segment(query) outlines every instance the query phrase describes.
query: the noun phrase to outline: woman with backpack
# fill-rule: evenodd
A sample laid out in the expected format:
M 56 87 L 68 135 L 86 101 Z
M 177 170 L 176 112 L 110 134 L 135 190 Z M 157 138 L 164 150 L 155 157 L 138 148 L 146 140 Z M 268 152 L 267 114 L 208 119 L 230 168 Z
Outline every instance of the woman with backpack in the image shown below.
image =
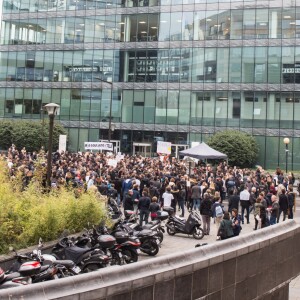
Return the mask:
M 220 224 L 221 220 L 222 222 L 223 216 L 223 209 L 221 204 L 222 202 L 220 195 L 219 198 L 215 199 L 215 201 L 213 205 L 212 206 L 212 217 L 214 218 L 214 222 L 218 231 Z

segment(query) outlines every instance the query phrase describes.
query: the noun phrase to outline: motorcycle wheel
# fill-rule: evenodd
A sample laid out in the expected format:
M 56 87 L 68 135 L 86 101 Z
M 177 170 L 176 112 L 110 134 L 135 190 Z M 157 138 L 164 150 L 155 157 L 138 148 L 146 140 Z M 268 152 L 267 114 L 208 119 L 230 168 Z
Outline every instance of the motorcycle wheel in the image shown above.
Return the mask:
M 203 229 L 199 227 L 195 227 L 193 233 L 193 237 L 198 240 L 202 239 L 204 237 L 204 233 Z
M 119 257 L 118 253 L 113 252 L 112 255 L 112 260 L 111 265 L 122 265 L 122 262 L 120 256 Z
M 160 242 L 161 244 L 163 242 L 164 236 L 162 232 L 160 231 L 158 231 L 156 235 Z
M 141 248 L 140 248 L 142 252 L 143 252 L 149 255 L 150 256 L 155 256 L 159 251 L 159 247 L 155 240 L 150 240 L 143 243 L 143 244 Z
M 126 256 L 124 259 L 127 264 L 137 262 L 138 260 L 138 256 L 137 252 L 130 249 L 124 249 L 122 252 L 123 255 Z
M 175 228 L 173 223 L 169 223 L 168 225 L 172 226 L 172 229 L 168 227 L 167 228 L 167 233 L 172 236 L 175 235 L 176 231 L 175 233 Z
M 88 265 L 83 269 L 83 273 L 87 273 L 95 271 L 100 269 L 101 268 L 103 267 L 98 264 L 90 264 Z

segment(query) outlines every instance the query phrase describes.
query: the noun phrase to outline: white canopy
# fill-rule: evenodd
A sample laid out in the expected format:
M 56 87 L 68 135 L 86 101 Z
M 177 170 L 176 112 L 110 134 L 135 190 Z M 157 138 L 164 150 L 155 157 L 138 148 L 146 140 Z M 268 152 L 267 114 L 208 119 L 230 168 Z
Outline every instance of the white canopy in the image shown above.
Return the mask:
M 227 159 L 227 155 L 220 152 L 210 147 L 206 144 L 203 141 L 202 143 L 196 146 L 189 149 L 184 150 L 179 152 L 180 155 L 188 156 L 191 157 L 204 160 L 205 159 Z

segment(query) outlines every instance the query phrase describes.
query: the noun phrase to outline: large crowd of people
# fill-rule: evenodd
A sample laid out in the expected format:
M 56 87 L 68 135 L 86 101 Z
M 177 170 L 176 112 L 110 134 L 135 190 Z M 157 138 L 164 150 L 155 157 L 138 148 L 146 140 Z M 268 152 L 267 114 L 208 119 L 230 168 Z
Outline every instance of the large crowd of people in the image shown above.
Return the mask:
M 244 222 L 250 223 L 250 216 L 253 212 L 254 230 L 278 223 L 282 214 L 284 219 L 293 217 L 293 208 L 295 201 L 295 194 L 292 189 L 295 179 L 293 173 L 285 174 L 278 168 L 272 174 L 259 167 L 254 170 L 232 167 L 223 162 L 215 166 L 207 165 L 201 161 L 190 170 L 186 165 L 184 161 L 169 157 L 146 158 L 139 156 L 118 155 L 95 152 L 61 153 L 57 151 L 53 154 L 51 178 L 51 188 L 59 188 L 65 185 L 69 185 L 86 190 L 93 189 L 103 195 L 117 199 L 118 205 L 127 210 L 133 210 L 137 204 L 140 214 L 140 222 L 148 222 L 149 216 L 153 219 L 162 207 L 170 206 L 183 217 L 187 211 L 195 210 L 199 211 L 202 217 L 204 233 L 209 235 L 212 218 L 218 229 L 218 238 L 223 239 L 233 236 L 238 235 Z M 24 187 L 28 185 L 36 170 L 37 161 L 46 167 L 46 154 L 42 149 L 38 152 L 28 153 L 25 148 L 18 150 L 13 144 L 4 156 L 8 165 L 10 176 L 15 177 L 18 171 L 22 174 Z M 224 209 L 223 203 L 224 199 L 228 199 L 228 211 Z

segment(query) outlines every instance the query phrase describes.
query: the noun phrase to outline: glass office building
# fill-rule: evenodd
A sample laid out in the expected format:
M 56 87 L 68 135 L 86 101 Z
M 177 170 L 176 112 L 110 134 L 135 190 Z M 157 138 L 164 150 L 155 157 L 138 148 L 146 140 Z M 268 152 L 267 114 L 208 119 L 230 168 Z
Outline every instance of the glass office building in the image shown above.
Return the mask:
M 1 16 L 0 75 L 0 118 L 42 119 L 41 108 L 46 103 L 55 102 L 60 105 L 60 114 L 57 118 L 68 131 L 68 149 L 72 151 L 84 150 L 84 142 L 108 139 L 109 119 L 113 126 L 112 138 L 118 150 L 124 153 L 148 153 L 156 151 L 156 141 L 171 141 L 174 154 L 195 142 L 204 141 L 217 131 L 235 128 L 255 136 L 260 146 L 258 163 L 267 168 L 285 167 L 285 147 L 282 137 L 290 137 L 289 169 L 300 170 L 300 39 L 300 0 L 262 0 L 258 1 L 208 0 L 2 0 Z

